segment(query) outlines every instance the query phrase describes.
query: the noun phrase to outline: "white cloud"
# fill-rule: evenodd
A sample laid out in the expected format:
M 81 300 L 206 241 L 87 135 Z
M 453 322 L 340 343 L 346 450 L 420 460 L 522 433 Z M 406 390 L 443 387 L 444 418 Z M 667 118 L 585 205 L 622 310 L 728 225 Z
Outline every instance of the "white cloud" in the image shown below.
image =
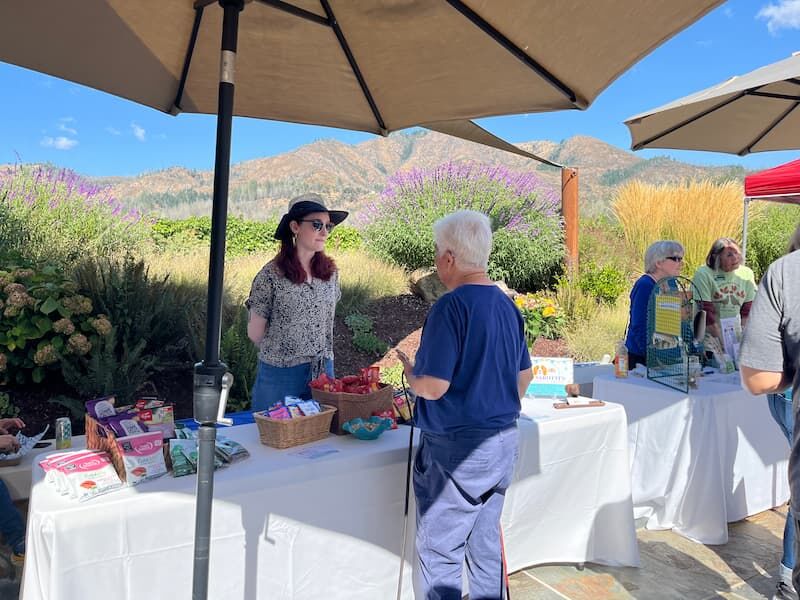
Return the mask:
M 779 0 L 774 4 L 769 4 L 761 8 L 757 15 L 757 18 L 766 20 L 768 29 L 770 33 L 774 34 L 781 29 L 800 29 L 800 0 Z
M 121 135 L 121 131 L 111 126 L 107 126 L 105 129 L 106 132 L 112 135 L 118 136 Z
M 166 134 L 162 133 L 160 133 L 153 136 L 154 139 L 163 140 L 167 139 L 167 138 Z
M 45 136 L 40 143 L 43 147 L 53 148 L 59 150 L 69 150 L 77 146 L 79 142 L 77 140 L 61 136 L 54 138 L 49 136 Z
M 145 142 L 146 138 L 146 130 L 137 124 L 132 122 L 131 125 L 131 129 L 134 136 L 141 142 Z
M 72 117 L 64 117 L 60 119 L 57 128 L 61 131 L 71 135 L 77 135 L 77 130 L 69 125 L 77 121 Z
M 734 12 L 733 11 L 730 7 L 726 6 L 723 10 L 723 14 L 728 18 L 732 18 L 734 16 Z

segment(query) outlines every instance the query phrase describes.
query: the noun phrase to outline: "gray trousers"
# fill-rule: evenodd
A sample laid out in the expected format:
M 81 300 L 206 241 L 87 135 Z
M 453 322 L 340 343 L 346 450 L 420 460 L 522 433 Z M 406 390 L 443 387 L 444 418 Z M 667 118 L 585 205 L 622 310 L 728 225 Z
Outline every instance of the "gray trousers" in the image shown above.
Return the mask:
M 500 521 L 506 490 L 511 482 L 519 447 L 519 431 L 514 425 L 503 430 L 463 430 L 453 434 L 422 433 L 413 469 L 413 482 L 417 508 L 417 530 L 416 545 L 418 561 L 414 580 L 416 597 L 425 600 L 460 600 L 462 596 L 462 571 L 465 560 L 469 582 L 470 600 L 495 600 L 501 598 L 503 585 L 500 534 Z

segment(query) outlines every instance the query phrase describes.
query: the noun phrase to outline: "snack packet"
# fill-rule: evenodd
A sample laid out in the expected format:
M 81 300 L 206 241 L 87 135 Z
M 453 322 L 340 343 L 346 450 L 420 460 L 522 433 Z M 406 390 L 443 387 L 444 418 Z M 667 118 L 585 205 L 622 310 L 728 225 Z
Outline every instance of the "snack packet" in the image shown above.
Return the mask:
M 302 412 L 303 415 L 307 416 L 317 414 L 323 411 L 322 410 L 318 402 L 313 400 L 306 400 L 298 403 L 297 405 Z
M 81 502 L 117 489 L 123 485 L 113 465 L 109 456 L 106 452 L 93 452 L 78 456 L 67 461 L 59 463 L 58 467 L 66 476 L 70 489 L 70 495 Z
M 96 420 L 102 420 L 117 414 L 115 407 L 116 397 L 112 395 L 110 396 L 105 396 L 86 401 L 85 404 L 86 410 L 89 415 Z
M 125 437 L 145 433 L 148 429 L 140 422 L 137 413 L 123 413 L 109 417 L 105 420 L 106 424 L 114 433 L 118 437 Z
M 163 440 L 159 431 L 155 431 L 118 438 L 116 442 L 122 455 L 126 474 L 126 481 L 129 486 L 135 485 L 143 481 L 159 477 L 167 472 L 163 451 Z
M 190 474 L 196 472 L 196 467 L 194 463 L 189 460 L 189 456 L 196 448 L 196 444 L 192 440 L 180 439 L 169 439 L 170 457 L 172 464 L 172 472 L 174 477 L 178 477 Z
M 217 437 L 215 451 L 223 461 L 227 463 L 236 462 L 250 456 L 246 448 L 237 442 L 224 437 Z

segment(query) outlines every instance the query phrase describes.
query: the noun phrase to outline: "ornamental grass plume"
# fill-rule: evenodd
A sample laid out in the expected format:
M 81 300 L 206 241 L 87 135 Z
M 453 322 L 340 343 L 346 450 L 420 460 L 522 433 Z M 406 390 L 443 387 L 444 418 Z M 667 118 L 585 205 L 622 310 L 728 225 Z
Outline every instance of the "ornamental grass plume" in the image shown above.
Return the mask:
M 638 255 L 642 256 L 649 245 L 657 240 L 670 239 L 679 241 L 685 248 L 685 272 L 689 277 L 702 264 L 714 240 L 720 237 L 742 238 L 742 193 L 740 184 L 733 182 L 718 184 L 705 180 L 682 184 L 652 185 L 635 180 L 620 187 L 612 203 L 612 209 L 623 229 L 626 241 L 635 248 Z M 751 205 L 750 219 L 757 220 L 762 216 L 762 208 L 757 202 Z

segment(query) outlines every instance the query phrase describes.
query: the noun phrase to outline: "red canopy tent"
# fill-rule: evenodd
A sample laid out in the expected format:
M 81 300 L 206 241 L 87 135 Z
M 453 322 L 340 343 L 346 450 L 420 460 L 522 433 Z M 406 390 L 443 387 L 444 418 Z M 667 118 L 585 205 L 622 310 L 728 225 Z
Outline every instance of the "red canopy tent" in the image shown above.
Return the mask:
M 745 189 L 742 252 L 746 254 L 749 202 L 755 200 L 766 200 L 776 202 L 800 204 L 800 159 L 750 175 L 745 178 Z

